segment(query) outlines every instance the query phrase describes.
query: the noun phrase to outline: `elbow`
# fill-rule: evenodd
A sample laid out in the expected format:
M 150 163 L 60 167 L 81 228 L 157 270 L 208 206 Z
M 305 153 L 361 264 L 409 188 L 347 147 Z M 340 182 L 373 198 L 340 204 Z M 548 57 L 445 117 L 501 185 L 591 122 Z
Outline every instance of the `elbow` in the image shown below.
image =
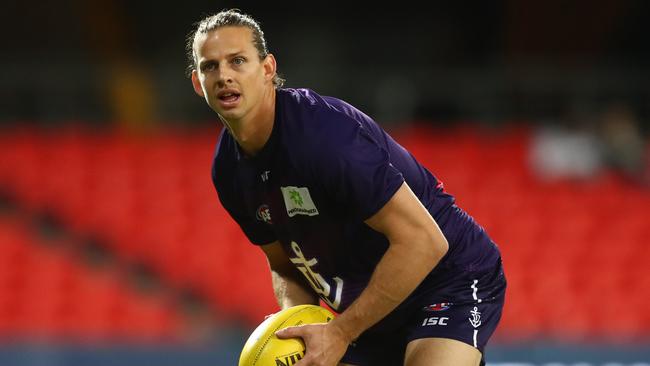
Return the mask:
M 437 232 L 430 236 L 430 246 L 432 254 L 433 259 L 435 262 L 434 266 L 445 256 L 449 249 L 449 245 L 447 240 L 443 234 L 439 230 Z
M 410 238 L 404 241 L 404 243 L 410 243 L 411 250 L 415 251 L 420 259 L 428 263 L 431 268 L 435 267 L 444 256 L 445 256 L 449 249 L 449 243 L 440 230 L 418 230 L 412 232 Z

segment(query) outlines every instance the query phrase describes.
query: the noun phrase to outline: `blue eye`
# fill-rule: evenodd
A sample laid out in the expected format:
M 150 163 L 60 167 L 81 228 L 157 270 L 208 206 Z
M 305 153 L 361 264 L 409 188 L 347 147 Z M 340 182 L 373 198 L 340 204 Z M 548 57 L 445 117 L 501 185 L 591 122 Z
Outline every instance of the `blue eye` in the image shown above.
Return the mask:
M 246 60 L 242 57 L 235 57 L 232 61 L 233 64 L 238 65 L 242 65 L 245 61 Z

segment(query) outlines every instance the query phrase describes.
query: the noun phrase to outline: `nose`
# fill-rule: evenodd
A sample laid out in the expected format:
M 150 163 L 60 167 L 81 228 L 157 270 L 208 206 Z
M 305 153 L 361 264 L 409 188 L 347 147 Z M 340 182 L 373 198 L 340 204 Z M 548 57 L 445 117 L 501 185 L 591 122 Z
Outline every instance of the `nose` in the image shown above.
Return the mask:
M 230 73 L 226 70 L 222 70 L 219 74 L 218 84 L 221 88 L 233 82 L 233 79 Z

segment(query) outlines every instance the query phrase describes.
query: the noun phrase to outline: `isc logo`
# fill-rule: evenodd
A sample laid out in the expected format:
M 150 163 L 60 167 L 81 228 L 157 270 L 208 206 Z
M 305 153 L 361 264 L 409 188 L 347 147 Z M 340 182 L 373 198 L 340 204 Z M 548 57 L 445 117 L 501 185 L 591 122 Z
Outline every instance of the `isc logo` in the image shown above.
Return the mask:
M 286 355 L 275 359 L 276 365 L 277 366 L 290 366 L 296 364 L 304 355 L 305 354 L 301 352 L 297 352 L 292 354 Z
M 450 319 L 447 317 L 431 317 L 429 318 L 425 318 L 422 324 L 422 326 L 428 326 L 443 325 L 443 326 L 447 325 L 447 321 Z

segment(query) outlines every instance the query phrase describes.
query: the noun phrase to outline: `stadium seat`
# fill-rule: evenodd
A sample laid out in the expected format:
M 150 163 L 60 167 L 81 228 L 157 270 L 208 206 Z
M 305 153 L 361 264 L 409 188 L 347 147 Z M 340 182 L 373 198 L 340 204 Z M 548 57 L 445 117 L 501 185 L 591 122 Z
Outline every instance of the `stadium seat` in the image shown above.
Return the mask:
M 449 128 L 414 126 L 393 135 L 444 183 L 447 191 L 457 196 L 459 205 L 475 217 L 501 248 L 509 284 L 508 296 L 498 337 L 525 339 L 542 336 L 573 339 L 614 336 L 637 338 L 650 335 L 649 301 L 650 281 L 646 268 L 650 252 L 646 241 L 650 236 L 650 192 L 631 185 L 609 171 L 590 181 L 542 181 L 532 174 L 528 166 L 529 130 L 525 127 L 509 127 L 500 131 L 487 131 L 466 125 Z M 214 129 L 193 132 L 163 131 L 143 136 L 132 136 L 119 132 L 98 133 L 79 130 L 52 132 L 24 129 L 0 135 L 0 186 L 30 212 L 48 212 L 80 237 L 99 238 L 121 260 L 151 268 L 166 285 L 179 289 L 190 288 L 208 300 L 211 310 L 227 312 L 253 325 L 277 307 L 271 289 L 269 274 L 262 252 L 249 244 L 238 226 L 219 204 L 209 173 L 218 131 Z M 39 332 L 43 334 L 82 334 L 97 337 L 128 333 L 137 337 L 168 336 L 178 330 L 180 321 L 167 300 L 144 297 L 128 288 L 124 278 L 101 271 L 90 271 L 63 253 L 52 253 L 32 243 L 29 233 L 19 231 L 14 225 L 0 219 L 0 335 L 19 332 Z M 615 322 L 601 322 L 604 305 L 625 307 Z M 51 286 L 41 292 L 42 283 Z
M 129 288 L 127 283 L 121 282 L 119 273 L 102 269 L 93 269 L 80 262 L 80 258 L 64 243 L 65 239 L 49 239 L 45 244 L 21 218 L 8 218 L 0 215 L 0 250 L 3 254 L 0 258 L 0 338 L 25 339 L 73 339 L 77 340 L 102 339 L 117 339 L 126 336 L 145 341 L 157 340 L 177 335 L 181 320 L 170 303 L 161 303 L 159 298 L 144 296 Z M 126 306 L 119 305 L 126 302 Z

